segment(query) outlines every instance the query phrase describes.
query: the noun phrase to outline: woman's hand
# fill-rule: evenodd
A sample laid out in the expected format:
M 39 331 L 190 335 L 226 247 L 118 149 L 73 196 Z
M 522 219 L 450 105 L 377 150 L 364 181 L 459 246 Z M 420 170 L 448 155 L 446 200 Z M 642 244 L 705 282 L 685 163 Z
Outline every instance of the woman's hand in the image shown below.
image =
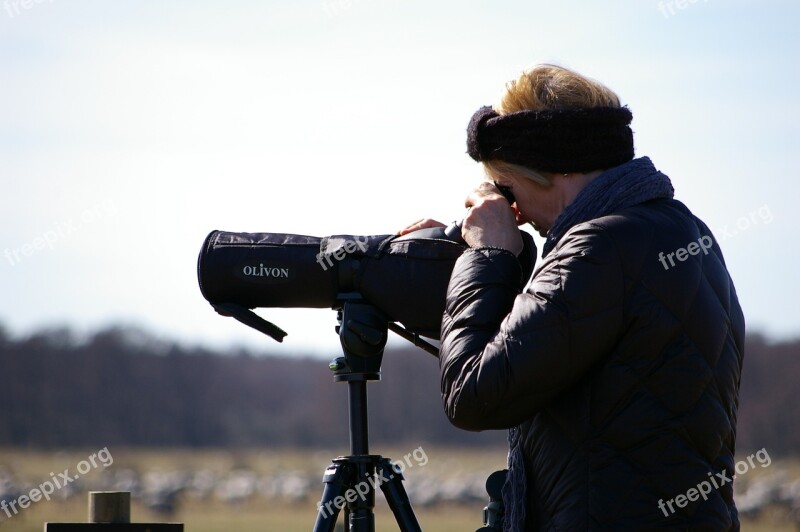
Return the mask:
M 515 210 L 492 183 L 484 182 L 470 193 L 466 200 L 465 204 L 469 209 L 462 225 L 462 236 L 470 247 L 493 247 L 505 249 L 517 255 L 523 250 L 523 242 L 518 230 Z
M 399 237 L 409 233 L 422 229 L 438 227 L 447 227 L 443 223 L 427 218 L 425 218 L 413 223 L 401 230 L 396 233 Z

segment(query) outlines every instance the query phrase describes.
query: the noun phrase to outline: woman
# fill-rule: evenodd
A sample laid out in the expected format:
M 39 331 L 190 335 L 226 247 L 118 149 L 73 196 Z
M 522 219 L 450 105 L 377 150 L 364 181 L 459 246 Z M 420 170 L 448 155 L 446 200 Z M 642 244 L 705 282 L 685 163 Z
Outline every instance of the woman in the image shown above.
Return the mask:
M 456 263 L 449 285 L 441 338 L 441 384 L 446 413 L 453 424 L 466 430 L 509 429 L 509 471 L 503 492 L 506 530 L 649 530 L 656 529 L 739 530 L 732 486 L 739 381 L 743 355 L 744 319 L 721 252 L 708 227 L 673 197 L 672 183 L 646 157 L 634 159 L 630 112 L 609 89 L 570 70 L 545 64 L 525 72 L 507 85 L 498 105 L 477 110 L 468 127 L 468 154 L 484 165 L 489 181 L 469 194 L 462 235 L 470 247 Z M 530 222 L 546 240 L 542 260 L 525 292 L 517 293 L 521 272 L 517 256 L 523 246 L 516 226 Z M 425 219 L 405 229 L 402 234 L 440 223 Z M 497 188 L 511 190 L 512 207 Z

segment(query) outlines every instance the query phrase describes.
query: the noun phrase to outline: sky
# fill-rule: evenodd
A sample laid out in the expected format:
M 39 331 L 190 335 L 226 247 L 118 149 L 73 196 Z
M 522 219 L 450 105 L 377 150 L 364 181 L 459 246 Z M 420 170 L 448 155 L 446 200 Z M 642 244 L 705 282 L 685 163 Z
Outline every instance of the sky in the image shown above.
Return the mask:
M 778 340 L 800 337 L 796 208 L 800 160 L 800 35 L 796 28 L 800 7 L 796 0 L 610 0 L 606 2 L 355 0 L 264 1 L 0 0 L 0 178 L 2 182 L 0 225 L 0 325 L 12 336 L 22 337 L 42 328 L 69 327 L 83 335 L 114 324 L 141 328 L 158 337 L 218 349 L 244 347 L 281 354 L 338 355 L 334 312 L 326 309 L 259 309 L 259 313 L 290 333 L 282 345 L 212 310 L 198 290 L 195 260 L 210 230 L 291 233 L 319 236 L 335 234 L 370 235 L 390 233 L 424 216 L 449 221 L 462 217 L 464 197 L 484 178 L 480 166 L 465 154 L 465 126 L 475 109 L 496 102 L 505 82 L 535 63 L 557 63 L 599 80 L 619 94 L 632 111 L 637 156 L 649 156 L 672 180 L 677 196 L 711 227 L 725 254 L 750 330 Z

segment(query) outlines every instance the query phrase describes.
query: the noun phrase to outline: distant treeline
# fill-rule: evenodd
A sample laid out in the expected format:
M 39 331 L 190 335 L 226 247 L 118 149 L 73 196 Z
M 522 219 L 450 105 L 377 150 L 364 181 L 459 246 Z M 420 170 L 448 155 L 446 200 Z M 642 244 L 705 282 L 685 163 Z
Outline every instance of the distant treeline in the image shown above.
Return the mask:
M 346 449 L 348 442 L 347 384 L 335 383 L 325 360 L 301 357 L 258 356 L 244 352 L 233 355 L 198 349 L 189 349 L 152 339 L 140 331 L 118 328 L 99 332 L 87 341 L 75 342 L 65 330 L 45 331 L 24 339 L 11 339 L 0 330 L 0 446 L 66 447 L 81 446 L 180 446 L 203 447 L 286 446 L 326 446 Z M 433 357 L 411 346 L 386 349 L 381 382 L 369 384 L 370 440 L 377 444 L 502 445 L 506 439 L 505 432 L 469 433 L 451 427 L 443 412 L 439 390 L 438 361 Z M 758 335 L 748 337 L 739 408 L 738 450 L 744 452 L 765 448 L 773 455 L 799 454 L 800 448 L 800 403 L 797 392 L 800 381 L 800 341 L 770 344 Z

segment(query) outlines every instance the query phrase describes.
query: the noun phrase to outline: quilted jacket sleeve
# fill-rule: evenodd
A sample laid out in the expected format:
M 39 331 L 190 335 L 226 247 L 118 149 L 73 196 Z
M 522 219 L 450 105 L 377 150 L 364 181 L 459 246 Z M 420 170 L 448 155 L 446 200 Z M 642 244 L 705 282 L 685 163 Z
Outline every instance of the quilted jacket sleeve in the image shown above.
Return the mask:
M 564 237 L 542 265 L 525 293 L 519 294 L 520 267 L 514 254 L 502 250 L 480 249 L 467 250 L 457 262 L 450 279 L 442 328 L 440 358 L 442 392 L 447 416 L 454 425 L 467 430 L 507 429 L 530 418 L 586 374 L 594 364 L 613 349 L 622 329 L 624 279 L 618 253 L 609 237 L 602 230 L 588 223 L 576 226 Z

